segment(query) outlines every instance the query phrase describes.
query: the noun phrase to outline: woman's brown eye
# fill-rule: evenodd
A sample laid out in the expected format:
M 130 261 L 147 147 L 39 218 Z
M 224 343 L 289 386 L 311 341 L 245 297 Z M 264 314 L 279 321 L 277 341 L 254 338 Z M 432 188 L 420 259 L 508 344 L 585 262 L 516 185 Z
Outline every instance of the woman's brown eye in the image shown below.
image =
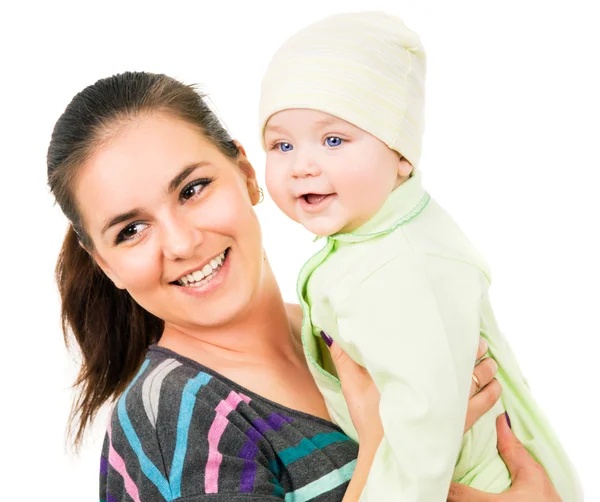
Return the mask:
M 126 227 L 118 234 L 114 243 L 118 244 L 124 241 L 130 241 L 136 239 L 138 235 L 147 225 L 147 224 L 140 222 L 135 222 Z
M 181 191 L 179 196 L 179 200 L 188 200 L 199 194 L 203 189 L 213 181 L 213 178 L 202 178 L 197 180 L 193 181 L 184 187 Z
M 190 187 L 186 189 L 185 190 L 182 195 L 184 197 L 182 198 L 188 199 L 194 196 L 196 192 L 196 187 Z

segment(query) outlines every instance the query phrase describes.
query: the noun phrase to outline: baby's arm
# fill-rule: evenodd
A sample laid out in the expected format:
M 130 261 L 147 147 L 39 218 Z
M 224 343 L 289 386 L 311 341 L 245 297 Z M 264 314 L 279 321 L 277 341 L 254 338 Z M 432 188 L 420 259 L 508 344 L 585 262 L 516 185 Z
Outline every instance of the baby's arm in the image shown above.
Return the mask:
M 365 365 L 381 393 L 380 413 L 385 433 L 361 499 L 366 501 L 393 500 L 404 502 L 445 502 L 462 439 L 471 377 L 478 344 L 480 323 L 478 307 L 483 285 L 479 272 L 466 264 L 433 258 L 424 258 L 409 254 L 392 260 L 372 274 L 337 307 L 339 337 L 349 354 Z

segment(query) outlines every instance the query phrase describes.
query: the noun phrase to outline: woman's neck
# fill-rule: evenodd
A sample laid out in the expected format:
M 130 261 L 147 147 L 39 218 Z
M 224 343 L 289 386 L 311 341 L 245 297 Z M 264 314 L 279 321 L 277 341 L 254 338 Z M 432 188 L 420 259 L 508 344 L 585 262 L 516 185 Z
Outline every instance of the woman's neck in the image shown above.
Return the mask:
M 167 324 L 159 344 L 184 356 L 189 357 L 210 367 L 218 366 L 222 364 L 256 364 L 280 362 L 304 365 L 304 358 L 300 341 L 292 332 L 285 304 L 271 268 L 267 261 L 265 266 L 262 284 L 258 293 L 246 310 L 230 323 L 208 329 L 203 327 L 196 329 L 182 328 Z

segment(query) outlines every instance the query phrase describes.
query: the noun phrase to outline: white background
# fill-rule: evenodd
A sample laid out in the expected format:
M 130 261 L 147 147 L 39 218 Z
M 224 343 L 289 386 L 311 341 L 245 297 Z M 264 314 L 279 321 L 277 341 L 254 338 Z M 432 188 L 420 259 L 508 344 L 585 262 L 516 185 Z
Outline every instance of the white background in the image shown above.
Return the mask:
M 1 253 L 4 281 L 1 295 L 3 350 L 1 366 L 2 500 L 96 500 L 104 415 L 76 457 L 65 442 L 64 429 L 72 396 L 70 386 L 76 373 L 75 356 L 64 349 L 59 326 L 59 303 L 53 279 L 53 268 L 66 223 L 46 189 L 45 153 L 54 122 L 74 94 L 97 79 L 126 70 L 161 71 L 189 83 L 202 83 L 234 136 L 244 143 L 262 181 L 265 160 L 257 136 L 257 104 L 260 78 L 272 53 L 292 32 L 330 13 L 380 8 L 399 15 L 420 35 L 428 53 L 427 122 L 422 168 L 429 191 L 450 211 L 493 266 L 493 304 L 533 389 L 580 472 L 588 501 L 599 501 L 598 364 L 600 308 L 599 170 L 600 122 L 600 32 L 595 1 L 547 1 L 507 0 L 499 2 L 428 0 L 205 2 L 52 2 L 14 2 L 0 6 L 0 155 Z M 293 300 L 296 273 L 315 247 L 307 233 L 283 217 L 268 199 L 257 208 L 264 227 L 265 243 L 286 299 Z

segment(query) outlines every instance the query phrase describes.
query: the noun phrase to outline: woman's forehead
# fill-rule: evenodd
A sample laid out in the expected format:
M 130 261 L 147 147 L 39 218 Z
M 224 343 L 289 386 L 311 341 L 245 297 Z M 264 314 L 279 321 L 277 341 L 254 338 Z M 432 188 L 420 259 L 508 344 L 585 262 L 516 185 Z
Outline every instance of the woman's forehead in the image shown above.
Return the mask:
M 94 153 L 83 168 L 81 178 L 94 178 L 94 184 L 106 185 L 127 183 L 136 180 L 141 183 L 142 178 L 155 181 L 169 180 L 173 173 L 179 171 L 183 166 L 203 162 L 215 162 L 223 157 L 220 151 L 192 125 L 182 120 L 160 115 L 152 115 L 133 122 L 113 137 Z
M 88 161 L 82 168 L 75 186 L 75 196 L 82 214 L 87 222 L 94 225 L 94 220 L 106 218 L 108 214 L 121 211 L 125 212 L 135 207 L 143 207 L 166 196 L 171 182 L 185 169 L 190 166 L 201 165 L 200 169 L 214 168 L 218 164 L 222 165 L 223 156 L 217 148 L 199 132 L 198 128 L 182 120 L 162 115 L 150 115 L 133 122 L 122 129 L 92 155 Z

